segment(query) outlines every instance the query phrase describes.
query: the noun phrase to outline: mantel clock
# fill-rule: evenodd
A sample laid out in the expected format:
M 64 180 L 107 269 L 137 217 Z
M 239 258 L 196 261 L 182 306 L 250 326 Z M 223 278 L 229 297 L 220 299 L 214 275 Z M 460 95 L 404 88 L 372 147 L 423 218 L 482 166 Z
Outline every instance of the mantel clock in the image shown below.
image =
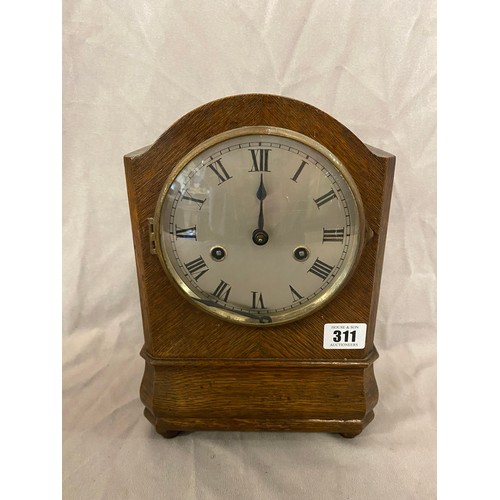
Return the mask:
M 353 438 L 371 421 L 378 394 L 372 365 L 378 354 L 374 346 L 374 330 L 395 161 L 395 156 L 365 145 L 334 118 L 307 104 L 280 96 L 253 94 L 224 98 L 199 107 L 178 120 L 152 145 L 124 156 L 143 321 L 145 370 L 140 393 L 146 415 L 159 433 L 169 438 L 184 430 L 329 431 Z

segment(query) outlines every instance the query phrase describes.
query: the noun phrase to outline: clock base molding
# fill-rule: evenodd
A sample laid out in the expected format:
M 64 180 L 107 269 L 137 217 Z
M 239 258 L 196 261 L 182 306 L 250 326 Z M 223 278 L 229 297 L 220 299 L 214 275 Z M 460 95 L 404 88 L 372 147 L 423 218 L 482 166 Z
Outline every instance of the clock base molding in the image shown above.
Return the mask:
M 228 418 L 215 419 L 203 418 L 186 418 L 182 419 L 168 418 L 157 418 L 145 407 L 144 414 L 159 434 L 168 439 L 175 437 L 181 432 L 186 431 L 190 432 L 195 431 L 265 431 L 276 432 L 280 431 L 297 432 L 319 432 L 338 433 L 347 438 L 352 438 L 360 434 L 363 429 L 374 419 L 374 412 L 370 411 L 362 420 L 314 419 L 258 419 Z M 174 431 L 170 429 L 178 429 Z
M 373 369 L 373 361 L 379 356 L 374 349 L 370 355 L 363 359 L 302 361 L 298 360 L 261 360 L 213 359 L 201 360 L 153 358 L 143 351 L 142 355 L 146 361 L 144 377 L 141 386 L 141 399 L 145 406 L 144 414 L 159 434 L 171 439 L 181 431 L 283 431 L 339 433 L 345 437 L 353 437 L 359 434 L 374 417 L 373 409 L 378 401 L 378 392 Z

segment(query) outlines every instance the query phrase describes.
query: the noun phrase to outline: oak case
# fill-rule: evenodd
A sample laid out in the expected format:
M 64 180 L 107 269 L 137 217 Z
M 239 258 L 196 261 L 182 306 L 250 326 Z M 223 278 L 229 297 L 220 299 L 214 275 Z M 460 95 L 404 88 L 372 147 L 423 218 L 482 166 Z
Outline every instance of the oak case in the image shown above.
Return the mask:
M 170 127 L 153 145 L 129 154 L 124 158 L 140 295 L 145 342 L 141 354 L 145 360 L 145 370 L 140 393 L 146 416 L 160 434 L 170 437 L 183 430 L 266 430 L 339 432 L 347 437 L 355 436 L 371 421 L 378 394 L 372 363 L 378 356 L 373 341 L 395 160 L 393 155 L 366 146 L 351 132 L 332 117 L 305 103 L 279 96 L 252 94 L 229 97 L 209 103 L 187 114 Z M 337 295 L 321 309 L 303 319 L 282 325 L 261 327 L 244 326 L 226 322 L 195 307 L 182 297 L 162 268 L 151 242 L 151 219 L 164 184 L 175 166 L 186 153 L 215 135 L 244 126 L 269 126 L 291 130 L 312 138 L 332 152 L 346 166 L 358 189 L 363 202 L 366 228 L 365 243 L 359 262 L 349 281 Z M 366 345 L 364 349 L 332 350 L 323 349 L 323 328 L 325 323 L 367 323 Z

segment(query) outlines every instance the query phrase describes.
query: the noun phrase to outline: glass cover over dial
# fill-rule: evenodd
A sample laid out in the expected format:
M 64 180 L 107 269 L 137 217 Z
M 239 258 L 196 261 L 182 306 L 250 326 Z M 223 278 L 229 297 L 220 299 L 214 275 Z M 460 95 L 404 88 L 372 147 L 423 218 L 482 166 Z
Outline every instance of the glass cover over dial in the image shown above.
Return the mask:
M 330 151 L 306 136 L 287 130 L 268 127 L 245 127 L 220 134 L 194 149 L 175 167 L 160 196 L 155 215 L 155 231 L 159 258 L 167 273 L 188 297 L 192 301 L 207 311 L 229 321 L 253 325 L 272 325 L 296 320 L 318 309 L 336 294 L 349 277 L 355 266 L 361 250 L 364 231 L 363 209 L 357 189 L 344 166 Z

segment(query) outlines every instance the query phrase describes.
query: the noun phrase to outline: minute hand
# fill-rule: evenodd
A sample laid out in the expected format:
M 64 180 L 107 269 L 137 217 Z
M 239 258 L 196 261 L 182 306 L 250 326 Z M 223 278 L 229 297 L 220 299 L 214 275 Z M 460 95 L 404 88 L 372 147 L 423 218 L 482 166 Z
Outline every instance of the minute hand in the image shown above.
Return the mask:
M 263 201 L 266 198 L 267 194 L 265 187 L 264 188 L 263 174 L 261 174 L 260 184 L 258 190 L 256 194 L 258 200 L 260 200 L 260 208 L 258 220 L 258 229 L 262 231 L 264 227 Z

